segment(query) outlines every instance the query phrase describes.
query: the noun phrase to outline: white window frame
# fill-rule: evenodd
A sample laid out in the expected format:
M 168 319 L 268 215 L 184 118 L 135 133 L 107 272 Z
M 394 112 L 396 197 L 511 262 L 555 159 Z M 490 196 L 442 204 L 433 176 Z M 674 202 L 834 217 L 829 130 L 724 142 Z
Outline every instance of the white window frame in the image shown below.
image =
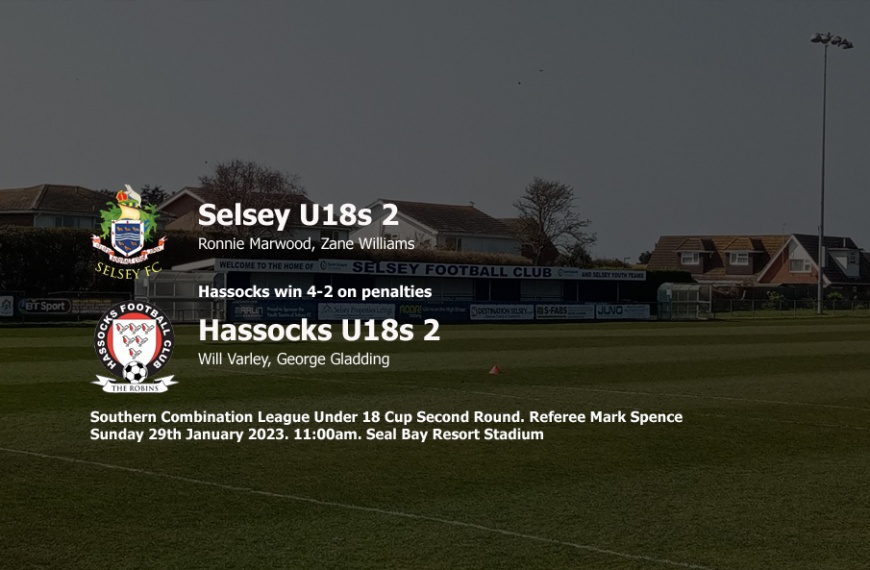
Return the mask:
M 736 266 L 748 266 L 750 261 L 748 252 L 729 252 L 729 264 Z
M 449 250 L 454 251 L 462 251 L 462 238 L 457 236 L 446 236 L 444 243 L 444 247 Z
M 700 253 L 696 252 L 681 252 L 681 257 L 680 259 L 681 265 L 700 265 Z
M 803 259 L 790 259 L 790 273 L 811 273 L 811 264 L 809 260 Z M 795 269 L 795 263 L 798 262 L 802 263 L 802 269 Z
M 858 264 L 859 262 L 859 252 L 855 251 L 849 251 L 847 255 L 847 260 L 849 264 Z

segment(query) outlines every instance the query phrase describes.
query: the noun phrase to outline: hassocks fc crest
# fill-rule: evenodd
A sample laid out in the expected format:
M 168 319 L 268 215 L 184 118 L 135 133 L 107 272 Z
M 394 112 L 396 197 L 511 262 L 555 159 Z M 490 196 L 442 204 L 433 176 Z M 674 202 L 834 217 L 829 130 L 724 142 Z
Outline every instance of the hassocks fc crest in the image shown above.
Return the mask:
M 100 385 L 106 393 L 162 393 L 175 383 L 172 376 L 156 378 L 167 363 L 174 349 L 174 332 L 167 315 L 155 305 L 140 301 L 130 301 L 117 304 L 108 310 L 100 319 L 95 330 L 94 343 L 97 356 L 105 368 L 117 378 L 98 376 L 95 384 Z
M 147 241 L 152 238 L 157 229 L 155 206 L 151 204 L 141 208 L 141 196 L 127 184 L 125 189 L 116 194 L 117 205 L 107 201 L 109 208 L 101 211 L 102 221 L 101 228 L 102 232 L 101 236 L 92 235 L 92 242 L 94 247 L 108 254 L 112 262 L 124 265 L 138 264 L 147 260 L 149 255 L 163 251 L 166 237 L 161 238 L 155 248 L 144 249 Z M 103 244 L 102 240 L 110 237 L 111 249 Z

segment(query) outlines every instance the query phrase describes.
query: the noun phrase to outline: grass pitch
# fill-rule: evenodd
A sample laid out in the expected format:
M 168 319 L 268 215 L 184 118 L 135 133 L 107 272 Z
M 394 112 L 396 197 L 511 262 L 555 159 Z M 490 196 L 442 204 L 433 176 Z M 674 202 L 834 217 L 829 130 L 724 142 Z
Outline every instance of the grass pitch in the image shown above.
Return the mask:
M 330 568 L 576 568 L 629 570 L 679 568 L 746 569 L 854 569 L 867 567 L 870 453 L 870 319 L 833 319 L 726 323 L 665 323 L 441 327 L 441 342 L 262 344 L 199 343 L 196 328 L 176 327 L 177 346 L 168 370 L 180 382 L 164 395 L 111 395 L 89 382 L 105 372 L 93 353 L 93 329 L 4 329 L 0 339 L 0 567 L 85 569 Z M 90 441 L 91 428 L 148 428 L 91 424 L 90 413 L 123 410 L 134 412 L 236 411 L 240 412 L 387 411 L 412 412 L 617 411 L 680 412 L 683 424 L 553 424 L 540 426 L 545 440 L 517 442 L 287 441 L 280 442 Z M 370 351 L 391 356 L 391 368 L 272 368 L 200 366 L 198 353 L 215 351 L 266 354 Z M 365 433 L 370 424 L 331 426 Z M 505 371 L 500 377 L 486 374 L 495 363 Z

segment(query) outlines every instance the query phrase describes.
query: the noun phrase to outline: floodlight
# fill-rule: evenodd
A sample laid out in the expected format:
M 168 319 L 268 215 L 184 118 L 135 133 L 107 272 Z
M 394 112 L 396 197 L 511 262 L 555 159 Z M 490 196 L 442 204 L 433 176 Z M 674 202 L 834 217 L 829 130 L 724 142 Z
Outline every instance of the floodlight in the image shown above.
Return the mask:
M 817 293 L 818 314 L 823 314 L 824 310 L 823 300 L 825 255 L 824 240 L 825 234 L 824 230 L 825 212 L 825 153 L 826 131 L 827 83 L 827 52 L 828 44 L 845 49 L 853 49 L 853 43 L 839 35 L 832 37 L 831 32 L 813 34 L 809 40 L 813 43 L 822 43 L 824 47 L 822 110 L 822 137 L 821 154 L 822 160 L 820 194 L 820 209 L 818 245 L 818 250 Z

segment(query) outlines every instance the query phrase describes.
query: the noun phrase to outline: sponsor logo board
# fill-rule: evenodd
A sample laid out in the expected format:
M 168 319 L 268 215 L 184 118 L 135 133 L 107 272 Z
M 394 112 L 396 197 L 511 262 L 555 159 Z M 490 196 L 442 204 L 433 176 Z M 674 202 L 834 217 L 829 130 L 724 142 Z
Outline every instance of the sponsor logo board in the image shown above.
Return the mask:
M 547 304 L 537 304 L 535 308 L 535 315 L 537 320 L 591 320 L 595 319 L 595 305 Z
M 533 320 L 535 316 L 535 310 L 533 304 L 471 304 L 470 309 L 470 316 L 471 320 L 501 321 L 502 320 Z

